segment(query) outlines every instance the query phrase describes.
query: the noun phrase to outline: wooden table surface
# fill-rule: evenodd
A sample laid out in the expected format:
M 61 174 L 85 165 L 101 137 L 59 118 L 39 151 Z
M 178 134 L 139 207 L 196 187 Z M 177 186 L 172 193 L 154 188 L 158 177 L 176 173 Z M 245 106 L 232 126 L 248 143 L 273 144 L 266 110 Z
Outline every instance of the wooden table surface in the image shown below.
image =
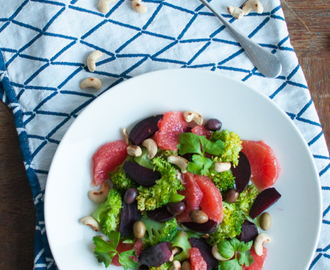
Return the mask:
M 0 248 L 0 269 L 33 269 L 35 217 L 35 213 L 31 190 L 26 175 L 17 135 L 15 128 L 13 115 L 6 105 L 0 103 L 0 204 L 1 222 L 0 237 L 1 241 Z M 328 145 L 330 145 L 330 115 L 329 111 L 330 97 L 330 0 L 282 0 L 282 4 L 289 30 L 292 45 L 295 49 L 309 86 L 310 91 L 318 113 Z

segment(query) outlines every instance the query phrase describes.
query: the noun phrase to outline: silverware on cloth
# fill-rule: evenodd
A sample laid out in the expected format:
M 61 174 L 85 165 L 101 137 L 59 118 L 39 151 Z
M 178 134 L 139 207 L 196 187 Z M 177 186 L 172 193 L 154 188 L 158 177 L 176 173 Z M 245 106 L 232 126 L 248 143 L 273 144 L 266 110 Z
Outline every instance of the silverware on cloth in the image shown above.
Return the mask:
M 241 33 L 233 26 L 225 20 L 223 16 L 215 11 L 209 4 L 206 0 L 200 0 L 206 7 L 210 9 L 215 16 L 222 22 L 242 46 L 252 62 L 256 67 L 260 73 L 267 77 L 273 78 L 278 76 L 282 70 L 282 66 L 278 58 L 273 54 L 268 51 L 264 48 Z

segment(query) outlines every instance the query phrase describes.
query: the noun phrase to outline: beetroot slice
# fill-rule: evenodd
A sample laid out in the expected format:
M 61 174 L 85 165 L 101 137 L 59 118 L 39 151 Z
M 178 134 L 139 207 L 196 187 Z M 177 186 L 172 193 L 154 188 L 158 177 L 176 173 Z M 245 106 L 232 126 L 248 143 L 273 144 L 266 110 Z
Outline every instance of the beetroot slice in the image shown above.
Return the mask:
M 133 228 L 135 221 L 136 221 L 140 220 L 141 216 L 141 212 L 140 212 L 137 207 L 137 203 L 136 201 L 130 204 L 124 203 L 123 202 L 120 218 L 119 227 L 119 231 L 121 236 L 127 236 L 133 233 Z
M 201 224 L 194 222 L 185 222 L 181 224 L 183 225 L 189 229 L 195 231 L 195 232 L 206 233 L 214 233 L 216 230 L 217 222 L 214 221 L 210 219 L 208 221 L 202 224 Z
M 218 260 L 215 259 L 212 254 L 212 246 L 208 243 L 207 243 L 205 239 L 195 238 L 189 238 L 189 241 L 192 247 L 197 248 L 198 248 L 201 254 L 207 265 L 207 270 L 211 270 L 215 267 L 218 266 Z
M 167 209 L 166 205 L 164 206 L 163 206 L 154 210 L 148 211 L 147 210 L 147 214 L 148 218 L 157 222 L 165 222 L 173 218 L 174 217 Z
M 172 253 L 169 247 L 170 244 L 167 242 L 162 242 L 158 244 L 145 249 L 142 251 L 138 258 L 138 262 L 141 264 L 149 266 L 155 266 L 153 267 L 159 266 L 163 264 L 168 261 L 172 254 Z
M 161 174 L 157 171 L 153 171 L 153 170 L 142 166 L 137 163 L 129 161 L 125 161 L 123 168 L 127 175 L 129 176 L 140 185 L 144 187 L 150 187 L 154 185 L 156 180 L 160 179 L 161 178 Z
M 251 169 L 249 161 L 245 154 L 242 152 L 240 152 L 239 155 L 239 160 L 238 165 L 234 168 L 233 166 L 232 171 L 233 175 L 235 178 L 236 189 L 238 193 L 240 193 L 245 190 L 250 180 L 251 174 Z
M 137 145 L 141 143 L 146 139 L 150 137 L 155 134 L 156 131 L 158 131 L 158 121 L 163 118 L 163 115 L 156 115 L 144 119 L 137 123 L 133 128 L 130 133 L 129 138 L 133 143 L 133 144 Z
M 250 210 L 249 215 L 252 219 L 256 218 L 258 216 L 264 211 L 276 202 L 281 196 L 281 194 L 274 188 L 268 188 L 259 193 L 254 202 Z
M 247 243 L 254 240 L 257 236 L 258 234 L 258 230 L 257 226 L 253 223 L 247 220 L 246 219 L 242 225 L 241 233 L 239 237 L 239 240 L 244 242 Z

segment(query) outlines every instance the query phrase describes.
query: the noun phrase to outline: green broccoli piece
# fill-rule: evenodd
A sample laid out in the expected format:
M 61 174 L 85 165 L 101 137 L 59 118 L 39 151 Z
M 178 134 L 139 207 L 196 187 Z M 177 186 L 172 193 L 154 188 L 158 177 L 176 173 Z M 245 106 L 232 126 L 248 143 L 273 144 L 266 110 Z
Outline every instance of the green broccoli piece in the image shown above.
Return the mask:
M 235 178 L 230 170 L 219 173 L 214 170 L 214 165 L 213 165 L 210 170 L 208 174 L 208 177 L 213 181 L 216 186 L 220 191 L 223 196 L 225 195 L 227 191 L 233 188 L 235 183 Z
M 190 257 L 189 250 L 190 249 L 192 248 L 190 243 L 188 240 L 189 237 L 187 233 L 183 231 L 178 231 L 176 235 L 172 240 L 171 243 L 173 247 L 177 247 L 181 249 L 181 252 L 174 256 L 174 260 L 181 261 L 182 261 Z
M 250 184 L 242 193 L 240 193 L 239 197 L 235 203 L 231 203 L 223 202 L 223 220 L 218 226 L 217 224 L 216 232 L 209 235 L 208 242 L 212 245 L 214 245 L 225 240 L 229 238 L 233 238 L 240 235 L 242 225 L 246 219 L 249 219 L 248 215 L 251 207 L 258 193 L 258 191 L 254 184 Z
M 150 219 L 145 216 L 144 215 L 141 219 L 141 220 L 144 224 L 146 228 L 145 236 L 142 239 L 143 244 L 144 248 L 147 247 L 152 246 L 165 241 L 169 242 L 173 239 L 177 232 L 177 223 L 176 218 L 172 218 L 172 219 L 162 223 L 158 222 L 155 221 Z
M 238 162 L 239 154 L 242 148 L 241 143 L 242 143 L 239 136 L 233 132 L 229 132 L 228 130 L 224 130 L 222 131 L 218 131 L 212 132 L 210 139 L 210 141 L 215 142 L 219 140 L 223 141 L 225 144 L 225 148 L 223 153 L 213 159 L 213 162 L 232 162 L 233 166 L 237 166 Z
M 162 265 L 153 267 L 149 267 L 149 270 L 168 270 L 172 267 L 173 263 L 169 262 L 167 262 L 163 264 Z
M 114 171 L 109 173 L 110 179 L 113 185 L 113 187 L 122 193 L 123 193 L 128 189 L 132 187 L 137 187 L 137 186 L 136 182 L 127 175 L 123 168 L 123 164 L 125 163 L 122 163 L 121 165 L 117 167 Z
M 137 197 L 138 208 L 140 211 L 149 210 L 153 210 L 162 206 L 170 202 L 172 198 L 176 195 L 178 190 L 184 190 L 184 186 L 182 184 L 177 178 L 177 172 L 175 168 L 166 160 L 160 157 L 156 157 L 151 161 L 154 165 L 154 169 L 160 172 L 162 176 L 161 178 L 157 180 L 154 186 L 147 188 L 142 186 L 138 187 L 139 194 Z
M 120 193 L 115 189 L 111 189 L 108 194 L 107 199 L 106 201 L 101 204 L 92 212 L 91 216 L 94 217 L 101 226 L 103 231 L 107 236 L 109 235 L 111 231 L 117 231 L 119 225 L 120 219 L 120 214 L 122 206 L 122 199 Z

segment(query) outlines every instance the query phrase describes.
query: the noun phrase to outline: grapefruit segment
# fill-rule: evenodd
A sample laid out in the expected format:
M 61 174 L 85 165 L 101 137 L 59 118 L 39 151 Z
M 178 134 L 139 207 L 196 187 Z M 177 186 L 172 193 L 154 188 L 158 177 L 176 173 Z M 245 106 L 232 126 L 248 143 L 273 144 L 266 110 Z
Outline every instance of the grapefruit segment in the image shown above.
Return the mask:
M 195 175 L 195 179 L 199 187 L 203 193 L 203 196 L 200 205 L 202 211 L 206 213 L 210 219 L 218 223 L 222 222 L 223 216 L 223 210 L 222 197 L 220 192 L 211 179 L 206 176 Z
M 154 139 L 160 149 L 167 150 L 173 150 L 173 151 L 177 150 L 177 146 L 180 134 L 186 131 L 188 124 L 183 117 L 183 113 L 178 111 L 174 112 L 168 112 L 164 114 L 163 119 L 158 122 L 158 126 L 159 130 L 155 134 Z
M 269 187 L 274 185 L 279 176 L 281 169 L 278 161 L 271 147 L 266 144 L 262 141 L 258 141 L 242 140 L 242 151 L 247 157 L 250 163 L 251 169 L 251 181 L 255 184 L 259 191 L 261 191 Z
M 198 210 L 201 201 L 203 196 L 203 194 L 201 190 L 196 182 L 192 173 L 187 173 L 183 174 L 183 181 L 185 189 L 185 190 L 179 192 L 180 194 L 185 196 L 186 206 L 184 212 L 176 216 L 177 222 L 181 223 L 184 222 L 191 222 L 191 220 L 189 216 L 189 213 L 193 210 Z
M 207 265 L 198 248 L 191 248 L 190 250 L 189 248 L 190 258 L 191 266 L 191 270 L 207 270 Z
M 93 166 L 93 176 L 92 185 L 97 186 L 104 182 L 105 180 L 109 178 L 109 172 L 111 172 L 125 160 L 127 156 L 127 147 L 126 143 L 122 140 L 118 140 L 113 142 L 107 143 L 101 146 L 94 154 L 92 158 Z
M 263 254 L 260 256 L 258 256 L 255 252 L 253 246 L 250 251 L 250 255 L 252 255 L 254 260 L 254 261 L 249 267 L 243 266 L 242 270 L 259 270 L 263 269 L 264 265 L 267 255 L 267 248 L 263 247 Z
M 206 136 L 207 139 L 209 139 L 211 135 L 211 131 L 207 130 L 204 126 L 205 125 L 200 125 L 202 126 L 196 126 L 193 128 L 192 128 L 191 132 L 197 135 L 202 136 Z

